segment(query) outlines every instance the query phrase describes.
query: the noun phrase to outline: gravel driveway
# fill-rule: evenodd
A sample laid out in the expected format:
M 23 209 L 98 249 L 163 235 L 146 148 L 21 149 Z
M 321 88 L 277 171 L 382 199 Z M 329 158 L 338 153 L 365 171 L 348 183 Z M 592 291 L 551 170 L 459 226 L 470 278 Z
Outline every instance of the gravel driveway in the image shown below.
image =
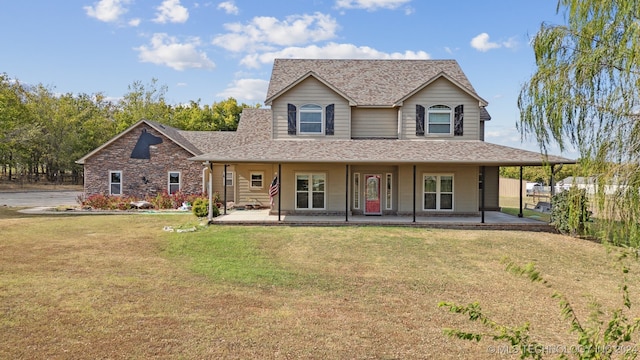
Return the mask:
M 82 192 L 74 191 L 36 191 L 14 192 L 0 192 L 0 206 L 23 207 L 55 207 L 63 205 L 77 205 L 77 197 L 82 194 Z

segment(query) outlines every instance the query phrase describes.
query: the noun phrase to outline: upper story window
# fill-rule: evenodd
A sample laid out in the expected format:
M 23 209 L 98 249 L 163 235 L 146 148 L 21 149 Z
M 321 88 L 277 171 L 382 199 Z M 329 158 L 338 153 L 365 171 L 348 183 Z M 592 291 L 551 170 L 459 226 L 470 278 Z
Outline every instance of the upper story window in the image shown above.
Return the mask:
M 451 134 L 451 119 L 452 111 L 450 107 L 445 105 L 435 105 L 428 108 L 428 120 L 427 133 L 432 134 Z
M 334 135 L 334 121 L 335 105 L 331 104 L 324 107 L 316 104 L 305 104 L 298 107 L 293 104 L 288 104 L 287 109 L 287 131 L 289 135 L 305 134 L 318 135 Z
M 455 107 L 453 112 L 452 108 L 446 105 L 436 105 L 432 106 L 427 109 L 423 106 L 417 103 L 416 108 L 416 136 L 424 136 L 425 134 L 439 134 L 459 136 L 463 136 L 464 106 L 461 104 Z M 425 124 L 426 126 L 426 133 L 425 130 Z
M 300 107 L 299 118 L 299 125 L 300 123 L 299 133 L 304 134 L 321 134 L 323 129 L 322 108 L 321 106 L 313 104 L 307 104 Z

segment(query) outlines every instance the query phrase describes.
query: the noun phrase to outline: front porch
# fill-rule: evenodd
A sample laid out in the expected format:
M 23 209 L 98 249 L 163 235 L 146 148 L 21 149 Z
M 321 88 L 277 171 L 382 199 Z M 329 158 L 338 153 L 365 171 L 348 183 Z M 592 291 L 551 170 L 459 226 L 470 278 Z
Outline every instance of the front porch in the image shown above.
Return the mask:
M 210 223 L 221 225 L 276 225 L 299 226 L 403 226 L 429 228 L 493 230 L 515 230 L 534 231 L 555 232 L 554 228 L 546 222 L 527 218 L 522 218 L 495 211 L 485 211 L 483 223 L 481 216 L 419 216 L 415 218 L 415 223 L 413 216 L 396 216 L 392 215 L 376 216 L 352 215 L 346 221 L 345 216 L 316 216 L 294 215 L 280 215 L 280 222 L 277 215 L 270 215 L 270 210 L 266 209 L 258 210 L 239 210 L 235 209 L 228 211 L 226 215 L 221 215 L 213 219 Z

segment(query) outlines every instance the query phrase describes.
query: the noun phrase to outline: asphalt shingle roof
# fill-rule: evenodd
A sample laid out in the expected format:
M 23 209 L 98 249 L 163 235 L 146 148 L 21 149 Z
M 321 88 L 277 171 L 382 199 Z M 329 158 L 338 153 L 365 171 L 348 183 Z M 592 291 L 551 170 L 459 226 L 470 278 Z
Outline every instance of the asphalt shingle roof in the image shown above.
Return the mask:
M 267 105 L 290 86 L 311 74 L 326 82 L 360 106 L 393 106 L 399 101 L 441 75 L 445 74 L 468 92 L 476 97 L 481 99 L 460 67 L 456 60 L 355 60 L 333 59 L 275 59 L 273 69 L 267 93 Z

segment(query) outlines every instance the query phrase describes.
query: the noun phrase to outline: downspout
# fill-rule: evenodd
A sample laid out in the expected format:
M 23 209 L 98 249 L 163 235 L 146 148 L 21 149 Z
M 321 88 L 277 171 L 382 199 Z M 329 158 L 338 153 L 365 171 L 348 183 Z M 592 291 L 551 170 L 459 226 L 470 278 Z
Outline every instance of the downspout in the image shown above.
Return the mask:
M 518 217 L 521 218 L 523 217 L 523 170 L 523 166 L 520 166 L 519 181 L 519 212 Z
M 485 178 L 486 174 L 485 170 L 485 166 L 481 166 L 482 180 L 483 178 L 482 186 L 481 207 L 481 223 L 484 224 L 485 222 L 485 196 L 486 180 Z

